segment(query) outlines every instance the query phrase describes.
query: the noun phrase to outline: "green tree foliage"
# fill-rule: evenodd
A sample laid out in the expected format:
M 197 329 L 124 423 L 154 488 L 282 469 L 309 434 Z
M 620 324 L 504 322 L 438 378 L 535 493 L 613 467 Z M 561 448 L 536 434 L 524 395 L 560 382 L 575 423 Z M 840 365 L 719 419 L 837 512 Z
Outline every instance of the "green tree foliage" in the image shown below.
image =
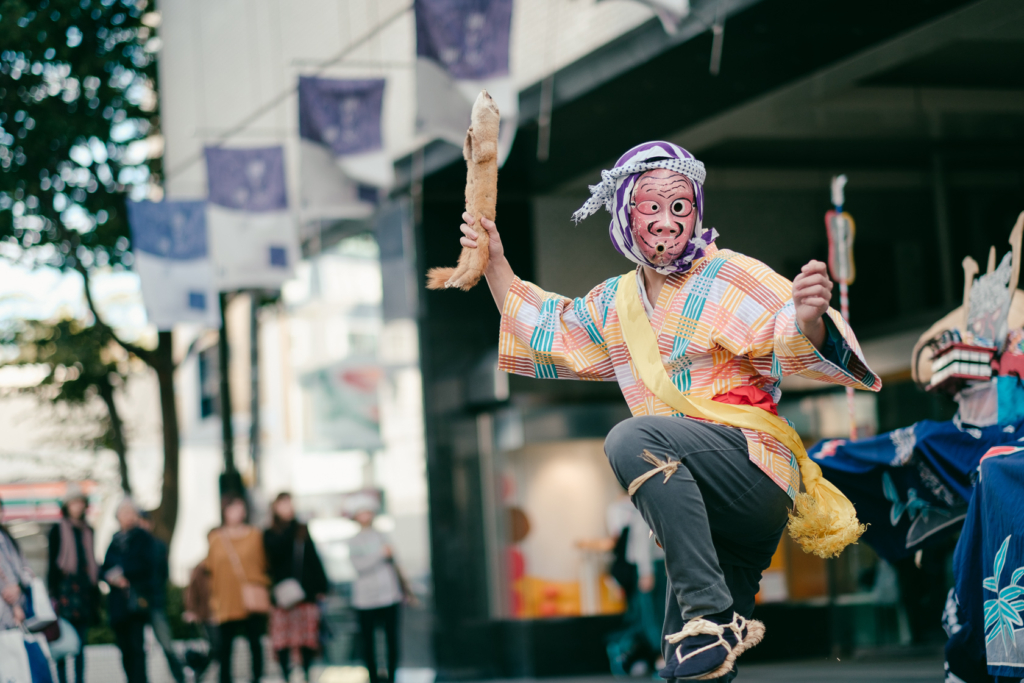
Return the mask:
M 21 321 L 0 338 L 0 342 L 18 348 L 17 365 L 40 364 L 47 366 L 48 374 L 39 384 L 26 388 L 25 392 L 56 405 L 63 404 L 87 413 L 99 398 L 104 403 L 105 415 L 94 422 L 97 428 L 89 431 L 80 445 L 93 449 L 110 449 L 117 455 L 122 487 L 126 493 L 131 494 L 126 457 L 127 451 L 124 426 L 114 399 L 115 388 L 125 385 L 128 374 L 128 356 L 102 327 L 84 324 L 74 319 L 64 319 L 53 324 L 36 321 Z
M 146 0 L 0 0 L 0 237 L 8 257 L 31 248 L 28 258 L 60 268 L 131 265 L 130 240 L 124 205 L 128 192 L 143 199 L 151 183 L 158 182 L 160 159 L 145 159 L 146 137 L 157 133 L 155 36 L 151 27 L 156 15 L 146 13 Z
M 159 134 L 156 89 L 157 15 L 148 0 L 0 0 L 0 256 L 25 263 L 77 271 L 84 277 L 86 297 L 97 328 L 154 369 L 159 382 L 164 442 L 164 475 L 161 504 L 155 514 L 155 532 L 169 541 L 177 519 L 179 439 L 175 404 L 170 332 L 160 332 L 156 349 L 141 348 L 118 338 L 99 316 L 91 296 L 90 275 L 98 268 L 122 269 L 133 264 L 125 201 L 159 195 L 161 160 L 153 157 L 151 141 Z

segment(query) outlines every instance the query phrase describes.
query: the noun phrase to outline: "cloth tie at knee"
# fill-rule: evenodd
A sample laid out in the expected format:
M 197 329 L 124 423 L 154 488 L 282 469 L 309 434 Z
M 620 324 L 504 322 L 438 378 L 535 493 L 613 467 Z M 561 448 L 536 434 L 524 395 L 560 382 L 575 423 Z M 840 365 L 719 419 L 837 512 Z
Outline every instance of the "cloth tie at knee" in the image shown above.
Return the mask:
M 632 497 L 645 482 L 660 473 L 664 473 L 664 479 L 663 483 L 667 483 L 671 476 L 675 474 L 681 464 L 680 460 L 673 460 L 667 457 L 664 461 L 660 459 L 645 448 L 640 457 L 655 467 L 642 474 L 634 479 L 630 484 L 628 488 L 628 495 Z

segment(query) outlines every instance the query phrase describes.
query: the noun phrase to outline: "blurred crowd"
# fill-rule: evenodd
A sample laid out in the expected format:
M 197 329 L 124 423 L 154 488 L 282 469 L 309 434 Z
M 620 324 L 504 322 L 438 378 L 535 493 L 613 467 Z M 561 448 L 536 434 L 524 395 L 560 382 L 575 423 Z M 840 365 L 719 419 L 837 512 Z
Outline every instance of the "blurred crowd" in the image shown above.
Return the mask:
M 248 679 L 258 683 L 263 676 L 264 640 L 268 640 L 286 682 L 297 668 L 306 682 L 325 637 L 322 604 L 331 586 L 308 527 L 297 520 L 291 494 L 281 492 L 270 506 L 271 522 L 264 530 L 251 525 L 249 505 L 243 496 L 228 493 L 221 500 L 221 524 L 208 534 L 208 556 L 193 569 L 185 592 L 182 618 L 195 635 L 181 651 L 174 646 L 168 608 L 168 545 L 152 533 L 151 516 L 126 497 L 116 509 L 118 529 L 99 564 L 92 530 L 85 517 L 88 502 L 81 490 L 71 484 L 61 507 L 61 519 L 48 532 L 48 570 L 45 583 L 35 576 L 15 539 L 0 523 L 0 659 L 9 654 L 12 641 L 28 651 L 25 683 L 50 683 L 49 671 L 55 667 L 59 683 L 86 681 L 85 654 L 90 632 L 104 617 L 114 634 L 128 683 L 147 683 L 145 627 L 150 626 L 175 681 L 201 680 L 211 664 L 218 663 L 221 683 L 233 681 L 232 653 L 235 639 L 244 638 L 252 654 Z M 357 573 L 350 600 L 360 628 L 361 651 L 371 683 L 394 682 L 398 660 L 398 632 L 400 605 L 412 596 L 397 566 L 388 538 L 372 527 L 379 506 L 375 496 L 358 494 L 347 499 L 345 514 L 359 524 L 359 532 L 349 540 L 350 559 Z M 384 632 L 386 674 L 378 670 L 377 630 Z M 4 683 L 24 683 L 5 674 Z

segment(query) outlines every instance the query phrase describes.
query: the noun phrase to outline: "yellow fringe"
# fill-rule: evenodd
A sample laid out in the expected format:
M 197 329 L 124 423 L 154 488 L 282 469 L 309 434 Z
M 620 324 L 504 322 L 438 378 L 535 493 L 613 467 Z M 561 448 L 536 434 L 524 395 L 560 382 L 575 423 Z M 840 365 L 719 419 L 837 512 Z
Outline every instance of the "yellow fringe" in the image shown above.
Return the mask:
M 789 516 L 788 533 L 805 551 L 826 559 L 837 557 L 845 547 L 856 542 L 866 530 L 867 525 L 859 523 L 855 515 L 841 515 L 820 504 L 814 497 L 807 493 L 800 493 L 796 498 L 793 509 Z

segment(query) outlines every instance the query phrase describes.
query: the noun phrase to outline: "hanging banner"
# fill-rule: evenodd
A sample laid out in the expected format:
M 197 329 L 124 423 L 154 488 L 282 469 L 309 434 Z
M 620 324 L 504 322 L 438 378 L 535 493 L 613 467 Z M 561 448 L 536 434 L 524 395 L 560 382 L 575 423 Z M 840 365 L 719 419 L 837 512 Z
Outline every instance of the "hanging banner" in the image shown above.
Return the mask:
M 498 105 L 501 115 L 501 126 L 499 136 L 499 165 L 503 164 L 510 151 L 516 131 L 518 115 L 518 94 L 509 72 L 509 58 L 512 0 L 415 0 L 417 53 L 416 72 L 417 102 L 416 131 L 447 140 L 461 148 L 469 125 L 472 106 L 481 89 L 486 89 Z
M 301 195 L 301 215 L 303 223 L 320 220 L 355 219 L 368 217 L 375 209 L 378 199 L 393 183 L 393 162 L 384 150 L 381 120 L 385 79 L 344 80 L 303 77 L 299 79 L 299 112 Z
M 230 149 L 209 147 L 205 148 L 209 197 L 206 214 L 215 282 L 220 291 L 256 288 L 275 289 L 292 276 L 294 267 L 300 256 L 295 226 L 287 205 L 283 149 L 279 146 L 266 148 Z
M 139 276 L 148 318 L 159 330 L 171 330 L 176 323 L 198 323 L 214 329 L 220 325 L 219 302 L 214 281 L 213 268 L 208 252 L 205 201 L 165 201 L 161 202 L 127 202 L 128 216 L 132 237 L 133 254 L 135 258 L 134 269 Z

